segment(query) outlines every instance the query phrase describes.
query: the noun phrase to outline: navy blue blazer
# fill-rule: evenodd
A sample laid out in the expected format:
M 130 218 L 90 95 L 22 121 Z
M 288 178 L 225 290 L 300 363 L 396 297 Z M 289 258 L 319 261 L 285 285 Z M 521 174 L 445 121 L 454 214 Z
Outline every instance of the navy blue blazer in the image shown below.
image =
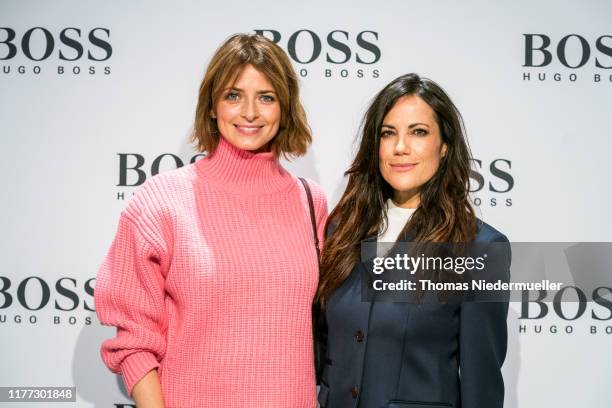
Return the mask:
M 504 406 L 504 385 L 501 370 L 507 347 L 507 302 L 422 303 L 362 301 L 361 275 L 367 269 L 363 262 L 359 262 L 350 275 L 329 299 L 325 313 L 327 332 L 326 340 L 318 399 L 322 408 L 440 408 L 444 407 L 465 408 L 495 408 Z M 504 235 L 479 219 L 479 227 L 475 243 L 509 242 Z M 510 255 L 509 247 L 501 265 L 505 280 L 509 280 Z

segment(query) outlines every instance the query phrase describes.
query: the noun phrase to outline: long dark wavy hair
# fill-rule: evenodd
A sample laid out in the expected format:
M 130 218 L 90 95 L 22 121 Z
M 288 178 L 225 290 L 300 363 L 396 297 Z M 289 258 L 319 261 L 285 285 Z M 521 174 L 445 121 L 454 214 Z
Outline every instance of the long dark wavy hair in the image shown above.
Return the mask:
M 476 215 L 469 199 L 469 181 L 471 153 L 466 139 L 463 120 L 459 111 L 444 90 L 433 81 L 411 73 L 396 78 L 377 94 L 366 113 L 361 126 L 359 149 L 349 169 L 345 174 L 349 178 L 347 187 L 341 199 L 329 216 L 327 227 L 333 225 L 333 231 L 326 239 L 321 258 L 321 274 L 315 302 L 322 309 L 331 295 L 347 278 L 360 257 L 360 244 L 363 239 L 379 233 L 387 218 L 385 203 L 387 199 L 393 197 L 393 189 L 383 178 L 379 170 L 379 149 L 381 129 L 384 117 L 401 97 L 413 95 L 419 97 L 431 107 L 441 133 L 442 142 L 446 144 L 447 150 L 436 173 L 419 191 L 420 203 L 400 235 L 408 233 L 417 242 L 467 243 L 472 241 L 477 231 Z

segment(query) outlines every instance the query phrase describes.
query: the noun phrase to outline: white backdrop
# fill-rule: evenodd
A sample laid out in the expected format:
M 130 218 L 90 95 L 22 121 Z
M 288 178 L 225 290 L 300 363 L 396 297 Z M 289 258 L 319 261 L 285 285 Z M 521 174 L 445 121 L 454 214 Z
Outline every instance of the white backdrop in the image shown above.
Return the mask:
M 2 190 L 0 250 L 3 263 L 0 273 L 0 386 L 76 386 L 78 407 L 116 407 L 130 402 L 116 377 L 106 370 L 99 357 L 99 343 L 115 331 L 100 325 L 93 311 L 92 280 L 113 236 L 120 211 L 136 187 L 138 172 L 124 168 L 125 185 L 121 185 L 121 156 L 134 168 L 139 154 L 145 161 L 141 168 L 149 178 L 154 160 L 164 154 L 173 154 L 186 163 L 195 153 L 186 141 L 192 126 L 198 87 L 209 58 L 220 43 L 234 32 L 277 31 L 284 50 L 295 49 L 295 67 L 302 73 L 302 94 L 315 140 L 307 156 L 286 164 L 292 172 L 318 181 L 327 193 L 331 209 L 340 197 L 359 122 L 370 99 L 382 86 L 402 73 L 415 72 L 437 81 L 447 90 L 464 115 L 473 154 L 481 162 L 475 181 L 479 215 L 514 241 L 611 241 L 609 153 L 612 147 L 612 3 L 606 0 L 577 2 L 548 0 L 539 2 L 441 1 L 436 2 L 294 1 L 173 2 L 155 1 L 0 1 L 0 185 Z M 612 363 L 612 317 L 599 321 L 591 315 L 608 316 L 602 307 L 589 302 L 585 314 L 572 321 L 564 320 L 552 309 L 539 319 L 527 319 L 516 302 L 509 314 L 509 351 L 504 370 L 508 407 L 609 407 L 612 396 L 608 376 Z M 161 170 L 176 167 L 170 155 L 161 158 Z M 538 308 L 531 304 L 528 317 L 538 316 Z M 320 39 L 321 51 L 317 57 L 313 39 Z M 577 305 L 564 304 L 566 317 Z

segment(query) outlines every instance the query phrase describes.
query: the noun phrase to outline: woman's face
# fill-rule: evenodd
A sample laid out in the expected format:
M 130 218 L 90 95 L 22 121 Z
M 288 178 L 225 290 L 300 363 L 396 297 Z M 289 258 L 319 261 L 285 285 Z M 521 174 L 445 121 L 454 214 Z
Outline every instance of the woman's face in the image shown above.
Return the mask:
M 399 99 L 384 118 L 381 130 L 379 152 L 379 168 L 382 176 L 391 186 L 394 190 L 393 200 L 402 207 L 409 208 L 416 208 L 420 202 L 419 194 L 420 188 L 432 178 L 438 169 L 442 158 L 446 154 L 447 146 L 442 141 L 439 128 L 432 108 L 418 96 L 408 95 Z
M 222 136 L 234 146 L 240 149 L 256 152 L 270 151 L 270 142 L 278 132 L 281 116 L 281 107 L 274 89 L 267 76 L 259 71 L 249 64 L 243 67 L 234 82 L 226 84 L 216 105 L 215 114 L 219 131 Z

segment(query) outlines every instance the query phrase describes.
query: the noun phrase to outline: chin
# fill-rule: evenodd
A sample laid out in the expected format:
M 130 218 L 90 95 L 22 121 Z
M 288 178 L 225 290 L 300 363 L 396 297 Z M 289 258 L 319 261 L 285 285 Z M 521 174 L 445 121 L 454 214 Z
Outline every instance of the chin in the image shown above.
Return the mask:
M 250 140 L 240 136 L 227 140 L 238 149 L 249 151 L 254 151 L 259 149 L 266 145 L 267 142 L 264 142 L 256 140 Z
M 260 152 L 264 152 L 269 151 L 269 148 L 266 148 L 266 143 L 262 144 L 245 144 L 244 147 L 241 147 L 242 150 L 246 150 L 248 151 L 255 152 L 261 149 L 265 149 Z
M 415 183 L 395 182 L 388 182 L 389 185 L 396 191 L 409 191 L 414 189 L 417 187 Z

